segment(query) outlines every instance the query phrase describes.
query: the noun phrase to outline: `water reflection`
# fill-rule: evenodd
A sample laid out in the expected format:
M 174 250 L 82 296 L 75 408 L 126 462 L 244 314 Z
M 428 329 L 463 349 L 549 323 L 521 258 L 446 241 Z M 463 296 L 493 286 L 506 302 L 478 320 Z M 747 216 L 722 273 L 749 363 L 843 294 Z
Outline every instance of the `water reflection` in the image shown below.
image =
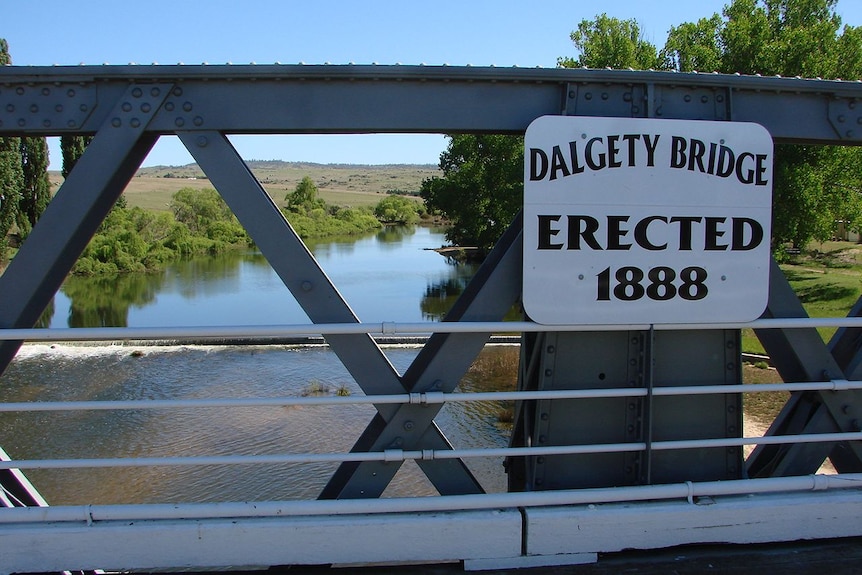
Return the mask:
M 142 327 L 192 325 L 254 325 L 306 323 L 308 318 L 260 252 L 232 252 L 217 256 L 192 259 L 174 264 L 161 273 L 90 277 L 70 276 L 40 321 L 39 327 Z M 360 319 L 367 322 L 388 321 L 410 322 L 441 319 L 474 272 L 476 266 L 453 264 L 431 250 L 445 242 L 442 230 L 419 227 L 387 227 L 378 232 L 361 238 L 352 237 L 309 243 L 309 248 L 327 275 Z

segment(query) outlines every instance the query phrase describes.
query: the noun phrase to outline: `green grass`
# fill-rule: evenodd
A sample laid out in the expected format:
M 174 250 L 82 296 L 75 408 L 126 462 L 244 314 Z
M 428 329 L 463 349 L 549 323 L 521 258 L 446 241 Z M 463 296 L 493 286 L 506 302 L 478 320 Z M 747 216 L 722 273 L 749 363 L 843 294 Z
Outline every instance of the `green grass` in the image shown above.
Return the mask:
M 788 280 L 810 317 L 845 317 L 862 293 L 862 245 L 845 242 L 828 242 L 814 244 L 781 266 Z M 765 353 L 752 330 L 743 330 L 743 351 L 753 353 Z M 824 340 L 828 341 L 837 329 L 832 327 L 817 328 Z

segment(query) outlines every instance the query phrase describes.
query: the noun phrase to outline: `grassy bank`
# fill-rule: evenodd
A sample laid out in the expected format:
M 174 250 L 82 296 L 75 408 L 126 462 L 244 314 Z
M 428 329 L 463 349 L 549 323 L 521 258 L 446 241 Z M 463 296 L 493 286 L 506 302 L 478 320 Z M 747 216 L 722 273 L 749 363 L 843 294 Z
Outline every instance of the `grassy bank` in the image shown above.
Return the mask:
M 826 242 L 813 244 L 781 265 L 782 269 L 810 317 L 845 317 L 862 293 L 862 245 L 845 242 Z M 765 353 L 752 330 L 743 330 L 743 351 L 754 353 Z M 836 329 L 831 327 L 818 329 L 825 341 L 832 337 Z

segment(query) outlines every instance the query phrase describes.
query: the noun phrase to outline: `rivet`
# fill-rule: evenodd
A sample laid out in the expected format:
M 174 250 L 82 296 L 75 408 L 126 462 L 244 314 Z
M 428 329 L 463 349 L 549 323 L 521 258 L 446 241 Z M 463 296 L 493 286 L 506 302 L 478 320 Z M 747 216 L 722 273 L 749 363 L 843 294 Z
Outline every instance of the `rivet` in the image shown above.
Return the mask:
M 592 94 L 588 92 L 584 94 L 584 96 L 586 100 L 591 100 L 592 98 Z
M 9 113 L 13 113 L 15 110 L 15 106 L 12 104 L 8 104 L 6 107 L 6 111 Z
M 175 121 L 175 125 L 178 127 L 183 127 L 185 123 L 185 120 L 182 118 L 177 118 Z
M 685 95 L 684 97 L 684 101 L 686 102 L 690 102 L 691 100 L 691 96 L 689 95 Z
M 55 107 L 55 111 L 60 114 L 63 110 L 64 109 L 62 105 L 61 104 L 57 104 Z
M 141 123 L 139 119 L 137 118 L 133 118 L 130 122 L 131 127 L 136 128 L 140 127 Z
M 609 94 L 605 92 L 601 95 L 602 100 L 607 100 L 609 98 Z
M 542 413 L 540 417 L 542 421 L 548 421 L 549 419 L 549 414 L 547 413 Z
M 632 94 L 630 93 L 625 93 L 623 96 L 623 100 L 626 102 L 631 102 L 632 100 Z
M 853 138 L 855 134 L 853 130 L 848 130 L 846 133 L 846 137 L 849 138 Z
M 574 90 L 570 90 L 568 93 L 568 97 L 573 100 L 576 96 L 576 92 Z
M 132 93 L 133 97 L 138 98 L 139 98 L 143 95 L 143 91 L 139 88 L 133 88 Z
M 24 95 L 25 91 L 23 87 L 19 87 L 16 89 L 16 93 L 20 96 L 20 95 Z
M 661 107 L 660 107 L 656 109 L 656 115 L 659 116 L 663 115 L 663 111 Z
M 183 110 L 187 112 L 190 112 L 193 108 L 193 106 L 191 102 L 185 102 L 183 105 Z
M 160 89 L 157 87 L 153 87 L 150 92 L 152 97 L 158 97 L 160 94 Z
M 202 117 L 198 116 L 196 116 L 193 120 L 194 125 L 200 127 L 198 126 L 202 126 L 204 122 Z
M 707 103 L 709 99 L 708 98 L 708 97 L 704 95 L 704 96 L 701 97 L 701 102 L 703 103 Z
M 862 116 L 861 116 L 857 118 L 857 124 L 858 124 L 862 125 Z
M 71 89 L 67 90 L 67 96 L 71 98 L 71 97 L 75 97 L 76 93 L 74 89 Z
M 628 409 L 630 410 L 634 410 L 636 406 L 634 403 L 629 403 L 628 405 Z
M 173 111 L 175 107 L 173 102 L 169 102 L 165 104 L 165 109 L 168 111 Z
M 634 432 L 634 425 L 628 425 L 627 427 L 627 431 L 630 433 Z
M 544 464 L 545 460 L 546 459 L 542 456 L 538 456 L 536 460 L 537 464 Z
M 411 431 L 414 427 L 414 423 L 411 421 L 406 421 L 403 425 L 403 429 L 407 431 Z
M 549 377 L 553 375 L 553 370 L 549 369 L 546 369 L 544 373 L 545 377 Z
M 48 128 L 51 126 L 51 120 L 47 119 L 46 119 L 44 120 L 43 121 L 43 127 Z
M 303 291 L 308 292 L 312 290 L 313 286 L 312 282 L 306 280 L 301 283 L 301 288 Z M 200 141 L 202 138 L 205 142 L 206 138 L 202 136 L 198 139 L 198 145 L 201 145 Z M 202 144 L 205 146 L 206 144 L 207 143 Z
M 77 127 L 75 120 L 70 120 L 66 123 L 69 128 L 73 128 Z
M 635 366 L 637 363 L 636 359 L 631 359 L 629 362 L 629 363 L 631 366 Z
M 30 106 L 30 112 L 36 114 L 34 113 L 38 113 L 39 109 L 38 105 L 34 104 Z
M 81 104 L 79 107 L 80 111 L 82 112 L 86 112 L 88 111 L 88 107 L 87 104 Z
M 729 362 L 726 366 L 727 370 L 733 370 L 735 366 L 735 365 L 733 362 Z
M 632 109 L 632 113 L 634 114 L 638 114 L 639 112 L 640 111 L 638 106 L 633 106 Z
M 42 89 L 42 95 L 46 96 L 50 95 L 51 91 L 50 88 L 45 87 L 45 88 Z
M 26 120 L 23 119 L 23 118 L 18 120 L 18 126 L 21 127 L 25 127 L 26 125 Z
M 122 124 L 121 120 L 118 118 L 113 118 L 111 122 L 113 127 L 119 128 Z
M 717 96 L 716 94 L 716 101 L 720 103 L 723 102 L 724 98 L 722 94 L 718 94 Z
M 151 109 L 151 105 L 148 103 L 143 103 L 141 106 L 141 111 L 144 113 L 149 113 Z
M 184 93 L 183 92 L 182 88 L 178 87 L 175 87 L 172 92 L 174 96 L 180 96 Z
M 843 405 L 841 409 L 843 414 L 847 415 L 850 411 L 850 406 L 848 405 Z
M 547 353 L 551 354 L 555 353 L 555 348 L 553 345 L 549 345 L 546 349 Z
M 535 480 L 535 484 L 538 486 L 541 486 L 543 483 L 544 482 L 542 478 L 538 478 Z
M 541 443 L 545 443 L 547 440 L 546 436 L 542 435 L 540 435 L 539 438 L 539 442 Z
M 122 104 L 122 109 L 123 111 L 128 113 L 129 112 L 132 110 L 132 105 L 128 102 L 126 102 Z
M 850 101 L 848 104 L 848 108 L 852 110 L 853 108 L 854 110 L 856 106 L 856 102 L 854 101 Z
M 837 119 L 839 123 L 843 123 L 846 121 L 846 117 L 842 114 L 840 115 L 838 115 Z

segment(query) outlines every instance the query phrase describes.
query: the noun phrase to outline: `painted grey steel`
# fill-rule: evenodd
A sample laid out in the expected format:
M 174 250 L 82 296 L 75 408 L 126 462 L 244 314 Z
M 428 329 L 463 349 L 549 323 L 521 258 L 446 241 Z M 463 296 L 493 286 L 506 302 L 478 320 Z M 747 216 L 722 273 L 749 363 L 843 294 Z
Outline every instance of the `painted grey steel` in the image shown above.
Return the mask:
M 776 141 L 853 145 L 862 143 L 862 83 L 855 82 L 631 71 L 403 66 L 230 65 L 226 66 L 105 66 L 0 68 L 0 135 L 95 134 L 94 140 L 0 281 L 0 328 L 31 328 L 152 145 L 161 135 L 178 134 L 255 239 L 295 297 L 316 323 L 356 322 L 355 316 L 278 212 L 225 137 L 232 134 L 484 132 L 521 134 L 532 120 L 544 114 L 752 121 L 765 125 Z M 436 334 L 404 375 L 398 375 L 368 335 L 331 335 L 327 339 L 368 395 L 453 389 L 488 337 L 484 334 Z M 829 349 L 808 333 L 782 330 L 764 336 L 782 374 L 800 374 L 802 380 L 839 379 L 862 363 L 858 330 L 842 331 Z M 448 317 L 450 321 L 497 321 L 520 293 L 520 224 L 516 222 Z M 355 451 L 384 448 L 445 449 L 451 447 L 433 421 L 439 407 L 378 405 L 378 413 L 354 446 Z M 859 391 L 796 393 L 769 432 L 774 434 L 797 430 L 857 431 L 862 418 Z M 826 449 L 803 447 L 756 453 L 747 467 L 758 475 L 781 474 L 811 467 L 829 455 L 846 471 L 860 469 L 859 445 L 855 442 Z M 342 465 L 322 494 L 323 498 L 379 496 L 399 466 L 374 462 Z M 422 462 L 422 468 L 442 493 L 474 493 L 482 489 L 461 462 Z M 774 273 L 768 315 L 793 318 L 802 309 L 783 277 Z M 664 413 L 650 397 L 641 400 L 641 418 L 624 420 L 652 433 Z M 523 371 L 535 370 L 546 334 L 528 336 Z M 7 366 L 21 342 L 0 342 L 0 372 Z M 651 481 L 654 474 L 652 456 L 648 456 L 639 481 Z M 536 422 L 530 420 L 512 440 L 526 441 Z M 621 358 L 627 344 L 605 358 Z M 702 351 L 716 344 L 695 344 Z M 648 386 L 654 378 L 641 375 Z

